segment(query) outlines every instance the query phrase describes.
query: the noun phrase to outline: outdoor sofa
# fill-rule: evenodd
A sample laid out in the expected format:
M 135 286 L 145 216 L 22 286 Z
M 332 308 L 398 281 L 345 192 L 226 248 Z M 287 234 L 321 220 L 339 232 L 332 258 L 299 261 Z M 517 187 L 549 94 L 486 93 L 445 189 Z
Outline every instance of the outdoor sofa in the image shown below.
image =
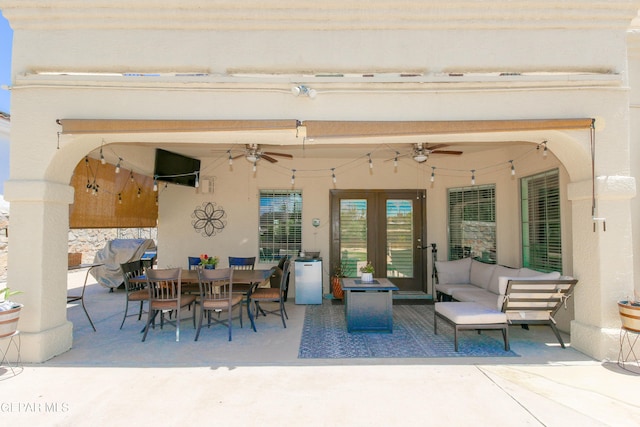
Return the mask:
M 436 295 L 436 315 L 452 323 L 457 329 L 495 329 L 496 323 L 519 324 L 525 327 L 531 324 L 542 324 L 550 326 L 562 347 L 565 347 L 556 325 L 554 316 L 571 295 L 577 282 L 573 277 L 563 276 L 558 272 L 544 273 L 526 268 L 512 268 L 496 264 L 484 263 L 471 258 L 464 258 L 459 260 L 449 261 L 436 261 L 435 265 L 437 274 Z M 505 347 L 509 346 L 505 335 Z M 466 303 L 456 305 L 456 301 Z

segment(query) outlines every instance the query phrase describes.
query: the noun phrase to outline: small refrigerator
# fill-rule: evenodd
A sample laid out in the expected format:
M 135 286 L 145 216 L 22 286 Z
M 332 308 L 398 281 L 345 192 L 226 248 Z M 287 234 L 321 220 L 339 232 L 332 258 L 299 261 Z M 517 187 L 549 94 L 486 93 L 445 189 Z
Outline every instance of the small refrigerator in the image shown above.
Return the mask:
M 294 263 L 295 304 L 322 304 L 322 291 L 323 287 L 322 280 L 323 271 L 321 258 L 297 258 Z

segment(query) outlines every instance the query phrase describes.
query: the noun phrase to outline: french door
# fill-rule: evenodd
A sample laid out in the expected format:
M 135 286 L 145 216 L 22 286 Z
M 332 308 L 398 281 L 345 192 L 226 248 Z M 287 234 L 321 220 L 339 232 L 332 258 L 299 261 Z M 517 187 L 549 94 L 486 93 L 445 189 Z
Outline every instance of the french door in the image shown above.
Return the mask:
M 345 277 L 360 277 L 359 268 L 370 260 L 375 269 L 374 277 L 387 277 L 403 292 L 426 292 L 426 263 L 427 251 L 423 249 L 425 245 L 424 226 L 426 220 L 425 197 L 425 190 L 332 190 L 330 195 L 331 223 L 331 244 L 330 265 L 335 272 L 336 267 L 342 267 Z

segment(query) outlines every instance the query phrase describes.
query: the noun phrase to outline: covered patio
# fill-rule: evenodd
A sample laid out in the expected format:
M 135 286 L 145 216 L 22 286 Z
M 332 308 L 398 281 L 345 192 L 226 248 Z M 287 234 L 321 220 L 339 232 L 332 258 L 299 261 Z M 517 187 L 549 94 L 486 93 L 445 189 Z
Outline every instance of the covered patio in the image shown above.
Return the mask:
M 112 172 L 124 159 L 128 169 L 153 181 L 153 151 L 160 147 L 201 159 L 200 177 L 215 184 L 210 192 L 170 185 L 157 191 L 159 266 L 186 266 L 187 256 L 205 252 L 220 256 L 255 255 L 259 252 L 259 195 L 262 190 L 296 190 L 302 194 L 302 249 L 317 249 L 332 262 L 336 259 L 329 196 L 333 190 L 391 191 L 406 190 L 421 195 L 424 208 L 418 245 L 437 243 L 445 260 L 449 243 L 448 190 L 485 185 L 495 186 L 496 262 L 516 267 L 523 264 L 523 231 L 519 179 L 557 169 L 561 216 L 561 269 L 580 280 L 575 296 L 575 315 L 566 324 L 574 348 L 599 360 L 615 357 L 619 322 L 616 303 L 635 289 L 632 200 L 635 190 L 631 153 L 630 99 L 638 94 L 627 52 L 626 33 L 638 10 L 629 2 L 612 2 L 607 9 L 594 0 L 564 8 L 536 4 L 516 11 L 510 2 L 459 3 L 472 13 L 459 15 L 453 2 L 442 8 L 416 1 L 398 10 L 384 2 L 358 3 L 346 11 L 339 5 L 321 6 L 309 1 L 290 18 L 282 19 L 283 2 L 244 4 L 167 1 L 161 8 L 146 2 L 133 8 L 90 1 L 52 7 L 48 2 L 31 2 L 28 8 L 16 1 L 0 0 L 0 5 L 15 31 L 12 92 L 11 176 L 5 186 L 12 213 L 8 286 L 24 291 L 21 323 L 26 361 L 41 362 L 64 353 L 83 339 L 67 316 L 64 298 L 67 290 L 66 248 L 70 205 L 74 202 L 73 171 L 88 156 Z M 230 216 L 223 232 L 206 238 L 195 234 L 190 216 L 204 203 L 218 203 Z M 256 144 L 266 151 L 292 155 L 276 163 L 228 159 L 247 151 L 247 144 Z M 461 155 L 410 156 L 417 144 L 457 152 Z M 99 20 L 93 7 L 98 3 L 108 18 Z M 425 265 L 423 286 L 432 274 Z M 331 272 L 324 271 L 325 294 Z M 118 203 L 117 193 L 109 195 L 112 206 Z

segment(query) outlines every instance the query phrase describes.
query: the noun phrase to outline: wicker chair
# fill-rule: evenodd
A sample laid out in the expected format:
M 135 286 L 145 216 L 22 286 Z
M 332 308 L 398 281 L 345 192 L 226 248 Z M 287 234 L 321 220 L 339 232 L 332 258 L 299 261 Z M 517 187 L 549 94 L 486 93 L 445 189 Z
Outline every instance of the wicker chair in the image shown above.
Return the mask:
M 290 261 L 286 260 L 283 266 L 281 279 L 279 287 L 259 288 L 256 286 L 250 291 L 248 297 L 249 302 L 248 306 L 250 311 L 252 305 L 255 305 L 256 318 L 262 313 L 264 317 L 268 314 L 275 314 L 280 316 L 284 327 L 286 328 L 285 318 L 288 319 L 285 306 L 285 296 L 288 286 L 290 270 Z M 266 310 L 259 304 L 266 302 L 274 302 L 278 303 L 278 307 L 273 310 Z M 256 323 L 252 322 L 253 329 L 256 331 L 255 324 Z M 250 318 L 252 318 L 251 313 L 250 314 Z
M 149 302 L 148 319 L 144 331 L 142 341 L 145 341 L 150 326 L 155 326 L 155 318 L 159 312 L 161 315 L 161 329 L 165 321 L 163 311 L 175 311 L 176 315 L 175 321 L 170 323 L 174 323 L 176 328 L 176 341 L 179 341 L 180 331 L 181 309 L 192 305 L 196 299 L 196 295 L 183 295 L 181 292 L 181 268 L 175 268 L 173 269 L 159 269 L 155 270 L 149 269 L 145 270 L 149 294 Z M 193 319 L 195 329 L 195 315 Z
M 210 327 L 212 321 L 216 323 L 225 324 L 228 326 L 228 340 L 232 341 L 232 312 L 234 308 L 239 307 L 239 315 L 240 325 L 242 328 L 242 314 L 243 296 L 238 293 L 233 293 L 233 269 L 228 268 L 226 269 L 198 269 L 198 273 L 200 293 L 199 298 L 197 302 L 200 307 L 200 313 L 195 340 L 197 341 L 200 333 L 205 313 L 206 311 L 208 321 L 206 326 Z M 218 318 L 223 311 L 227 312 L 226 320 L 212 319 L 212 312 L 217 313 Z

